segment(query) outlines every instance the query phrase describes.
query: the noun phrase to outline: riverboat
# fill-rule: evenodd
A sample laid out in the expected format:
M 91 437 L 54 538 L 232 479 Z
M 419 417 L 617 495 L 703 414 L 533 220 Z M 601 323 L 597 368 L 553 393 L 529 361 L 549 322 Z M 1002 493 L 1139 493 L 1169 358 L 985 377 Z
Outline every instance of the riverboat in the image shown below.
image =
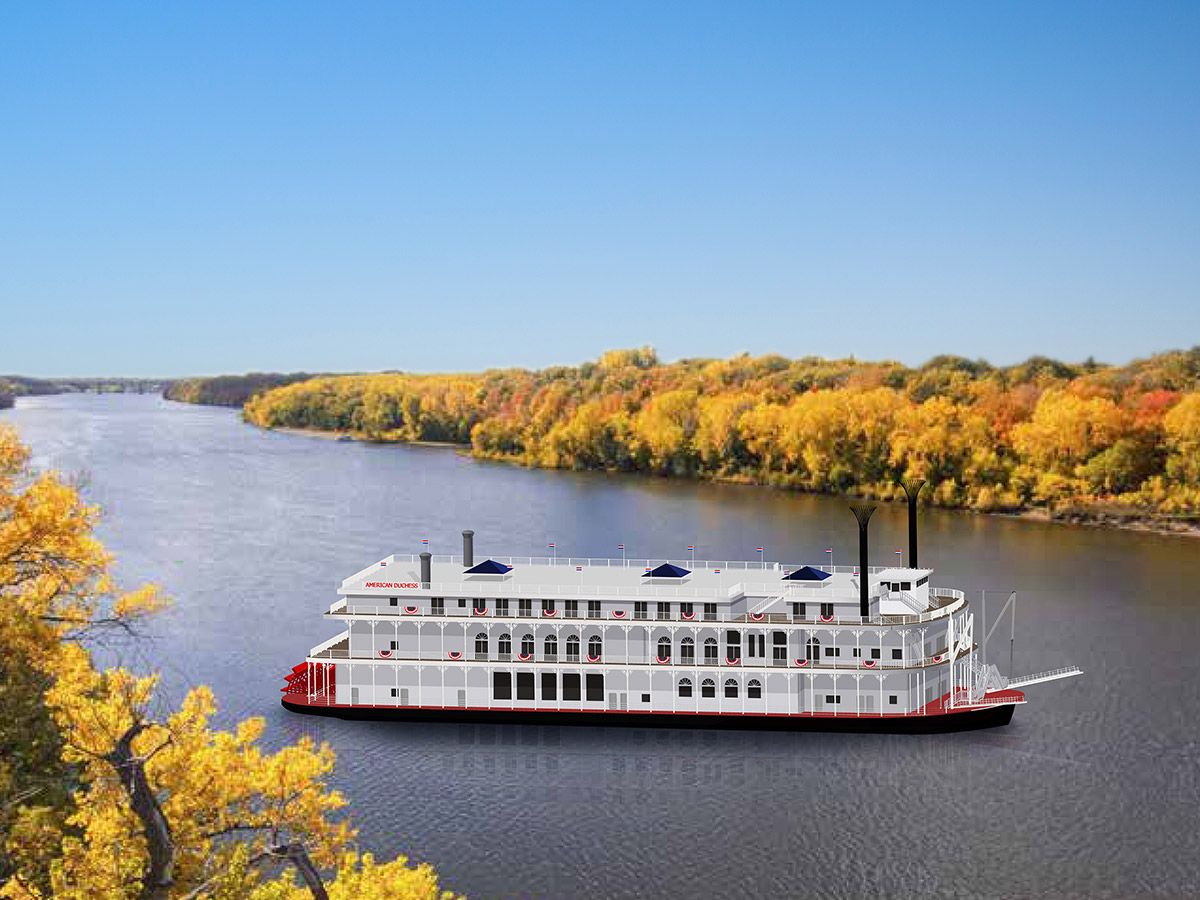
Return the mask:
M 325 617 L 345 623 L 345 630 L 316 647 L 286 676 L 282 702 L 289 711 L 352 718 L 479 720 L 909 732 L 943 732 L 1006 725 L 1032 684 L 1081 674 L 1074 666 L 1014 679 L 984 658 L 988 634 L 977 640 L 975 609 L 961 590 L 932 586 L 933 569 L 918 566 L 915 493 L 909 507 L 909 559 L 903 566 L 869 567 L 867 527 L 873 505 L 854 504 L 859 524 L 859 566 L 843 566 L 745 561 L 475 557 L 473 531 L 464 531 L 462 556 L 392 555 L 345 579 Z M 992 631 L 1015 609 L 1015 592 L 994 620 Z

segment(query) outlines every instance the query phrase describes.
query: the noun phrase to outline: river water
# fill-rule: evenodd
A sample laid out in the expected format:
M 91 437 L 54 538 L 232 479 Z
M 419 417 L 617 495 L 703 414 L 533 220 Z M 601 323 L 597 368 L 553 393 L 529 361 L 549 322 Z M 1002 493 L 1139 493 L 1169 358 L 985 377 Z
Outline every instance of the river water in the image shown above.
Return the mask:
M 1071 897 L 1183 896 L 1200 894 L 1200 725 L 1200 540 L 1090 529 L 931 511 L 922 516 L 922 562 L 936 567 L 933 584 L 986 593 L 992 618 L 1011 589 L 1019 592 L 1014 663 L 1019 674 L 1078 664 L 1085 676 L 1032 687 L 1008 728 L 941 736 L 838 735 L 642 729 L 341 722 L 290 715 L 278 706 L 283 674 L 338 626 L 321 618 L 341 579 L 391 552 L 417 552 L 426 537 L 435 553 L 459 552 L 461 529 L 475 528 L 477 555 L 543 555 L 552 540 L 562 555 L 611 556 L 624 541 L 631 556 L 682 558 L 693 543 L 700 557 L 753 559 L 759 545 L 771 560 L 822 563 L 829 545 L 840 563 L 856 554 L 856 526 L 843 501 L 756 489 L 588 473 L 540 471 L 475 461 L 446 448 L 379 446 L 260 431 L 241 422 L 236 412 L 166 402 L 155 396 L 64 396 L 20 399 L 0 420 L 16 424 L 39 465 L 70 473 L 105 513 L 100 535 L 119 558 L 118 573 L 127 584 L 156 580 L 175 601 L 139 642 L 117 650 L 124 663 L 162 670 L 169 698 L 200 682 L 214 686 L 224 724 L 252 714 L 266 717 L 273 742 L 308 734 L 331 743 L 339 755 L 335 782 L 346 794 L 365 849 L 434 863 L 447 887 L 479 897 L 938 896 Z M 888 507 L 871 522 L 877 564 L 906 542 L 903 509 Z M 1002 624 L 989 645 L 989 659 L 1008 669 L 1008 624 Z

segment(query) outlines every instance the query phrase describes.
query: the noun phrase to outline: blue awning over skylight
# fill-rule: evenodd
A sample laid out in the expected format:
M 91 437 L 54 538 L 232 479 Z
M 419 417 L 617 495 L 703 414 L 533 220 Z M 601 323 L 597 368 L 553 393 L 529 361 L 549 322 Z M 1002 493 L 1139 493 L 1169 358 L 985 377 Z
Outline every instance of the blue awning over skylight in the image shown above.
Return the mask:
M 681 578 L 690 574 L 690 570 L 668 563 L 663 563 L 657 567 L 644 573 L 642 577 L 667 578 Z
M 823 581 L 831 577 L 831 574 L 822 570 L 807 565 L 783 577 L 783 580 L 801 581 Z
M 477 574 L 500 575 L 506 574 L 510 572 L 512 567 L 498 562 L 492 559 L 488 559 L 466 570 L 465 574 Z

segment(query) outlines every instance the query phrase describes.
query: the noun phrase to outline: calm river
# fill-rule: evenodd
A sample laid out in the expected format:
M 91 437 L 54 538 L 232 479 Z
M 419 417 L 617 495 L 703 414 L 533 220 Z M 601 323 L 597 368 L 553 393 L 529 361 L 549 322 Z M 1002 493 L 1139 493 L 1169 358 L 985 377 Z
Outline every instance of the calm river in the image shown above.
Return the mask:
M 321 617 L 342 578 L 391 552 L 416 552 L 426 537 L 435 553 L 459 552 L 461 529 L 475 528 L 477 555 L 543 555 L 552 540 L 562 555 L 612 556 L 623 541 L 632 556 L 685 558 L 687 544 L 710 558 L 752 558 L 763 545 L 768 559 L 822 563 L 829 545 L 840 563 L 856 553 L 856 524 L 843 502 L 749 488 L 534 470 L 477 462 L 446 449 L 367 445 L 261 431 L 241 423 L 237 412 L 121 395 L 24 398 L 0 420 L 15 423 L 41 465 L 76 475 L 105 514 L 101 530 L 125 583 L 157 580 L 176 601 L 123 656 L 128 664 L 161 670 L 170 696 L 201 682 L 215 687 L 223 721 L 265 715 L 274 741 L 311 733 L 338 751 L 337 784 L 347 795 L 365 847 L 436 864 L 447 887 L 479 897 L 1001 896 L 1120 897 L 1200 894 L 1200 541 L 931 512 L 922 516 L 922 561 L 937 567 L 933 583 L 987 594 L 993 617 L 1010 589 L 1020 591 L 1015 656 L 1018 674 L 1077 663 L 1084 677 L 1032 687 L 1007 729 L 943 736 L 891 736 L 343 722 L 290 715 L 278 706 L 283 674 L 338 625 Z M 903 510 L 885 507 L 871 523 L 877 563 L 888 562 L 905 541 Z M 1006 624 L 997 629 L 988 656 L 1007 670 Z

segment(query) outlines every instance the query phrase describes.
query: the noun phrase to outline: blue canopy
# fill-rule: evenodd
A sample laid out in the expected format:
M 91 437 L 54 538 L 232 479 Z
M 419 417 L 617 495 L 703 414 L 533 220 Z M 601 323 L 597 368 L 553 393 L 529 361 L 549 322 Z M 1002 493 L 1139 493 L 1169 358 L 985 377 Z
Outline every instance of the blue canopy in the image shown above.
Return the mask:
M 681 578 L 689 575 L 691 571 L 669 563 L 663 563 L 657 567 L 644 573 L 642 577 L 658 577 Z
M 804 581 L 823 581 L 831 577 L 831 574 L 822 570 L 807 565 L 785 576 L 783 580 Z
M 511 571 L 512 567 L 493 560 L 490 558 L 466 570 L 465 574 L 477 574 L 500 575 L 506 574 Z

